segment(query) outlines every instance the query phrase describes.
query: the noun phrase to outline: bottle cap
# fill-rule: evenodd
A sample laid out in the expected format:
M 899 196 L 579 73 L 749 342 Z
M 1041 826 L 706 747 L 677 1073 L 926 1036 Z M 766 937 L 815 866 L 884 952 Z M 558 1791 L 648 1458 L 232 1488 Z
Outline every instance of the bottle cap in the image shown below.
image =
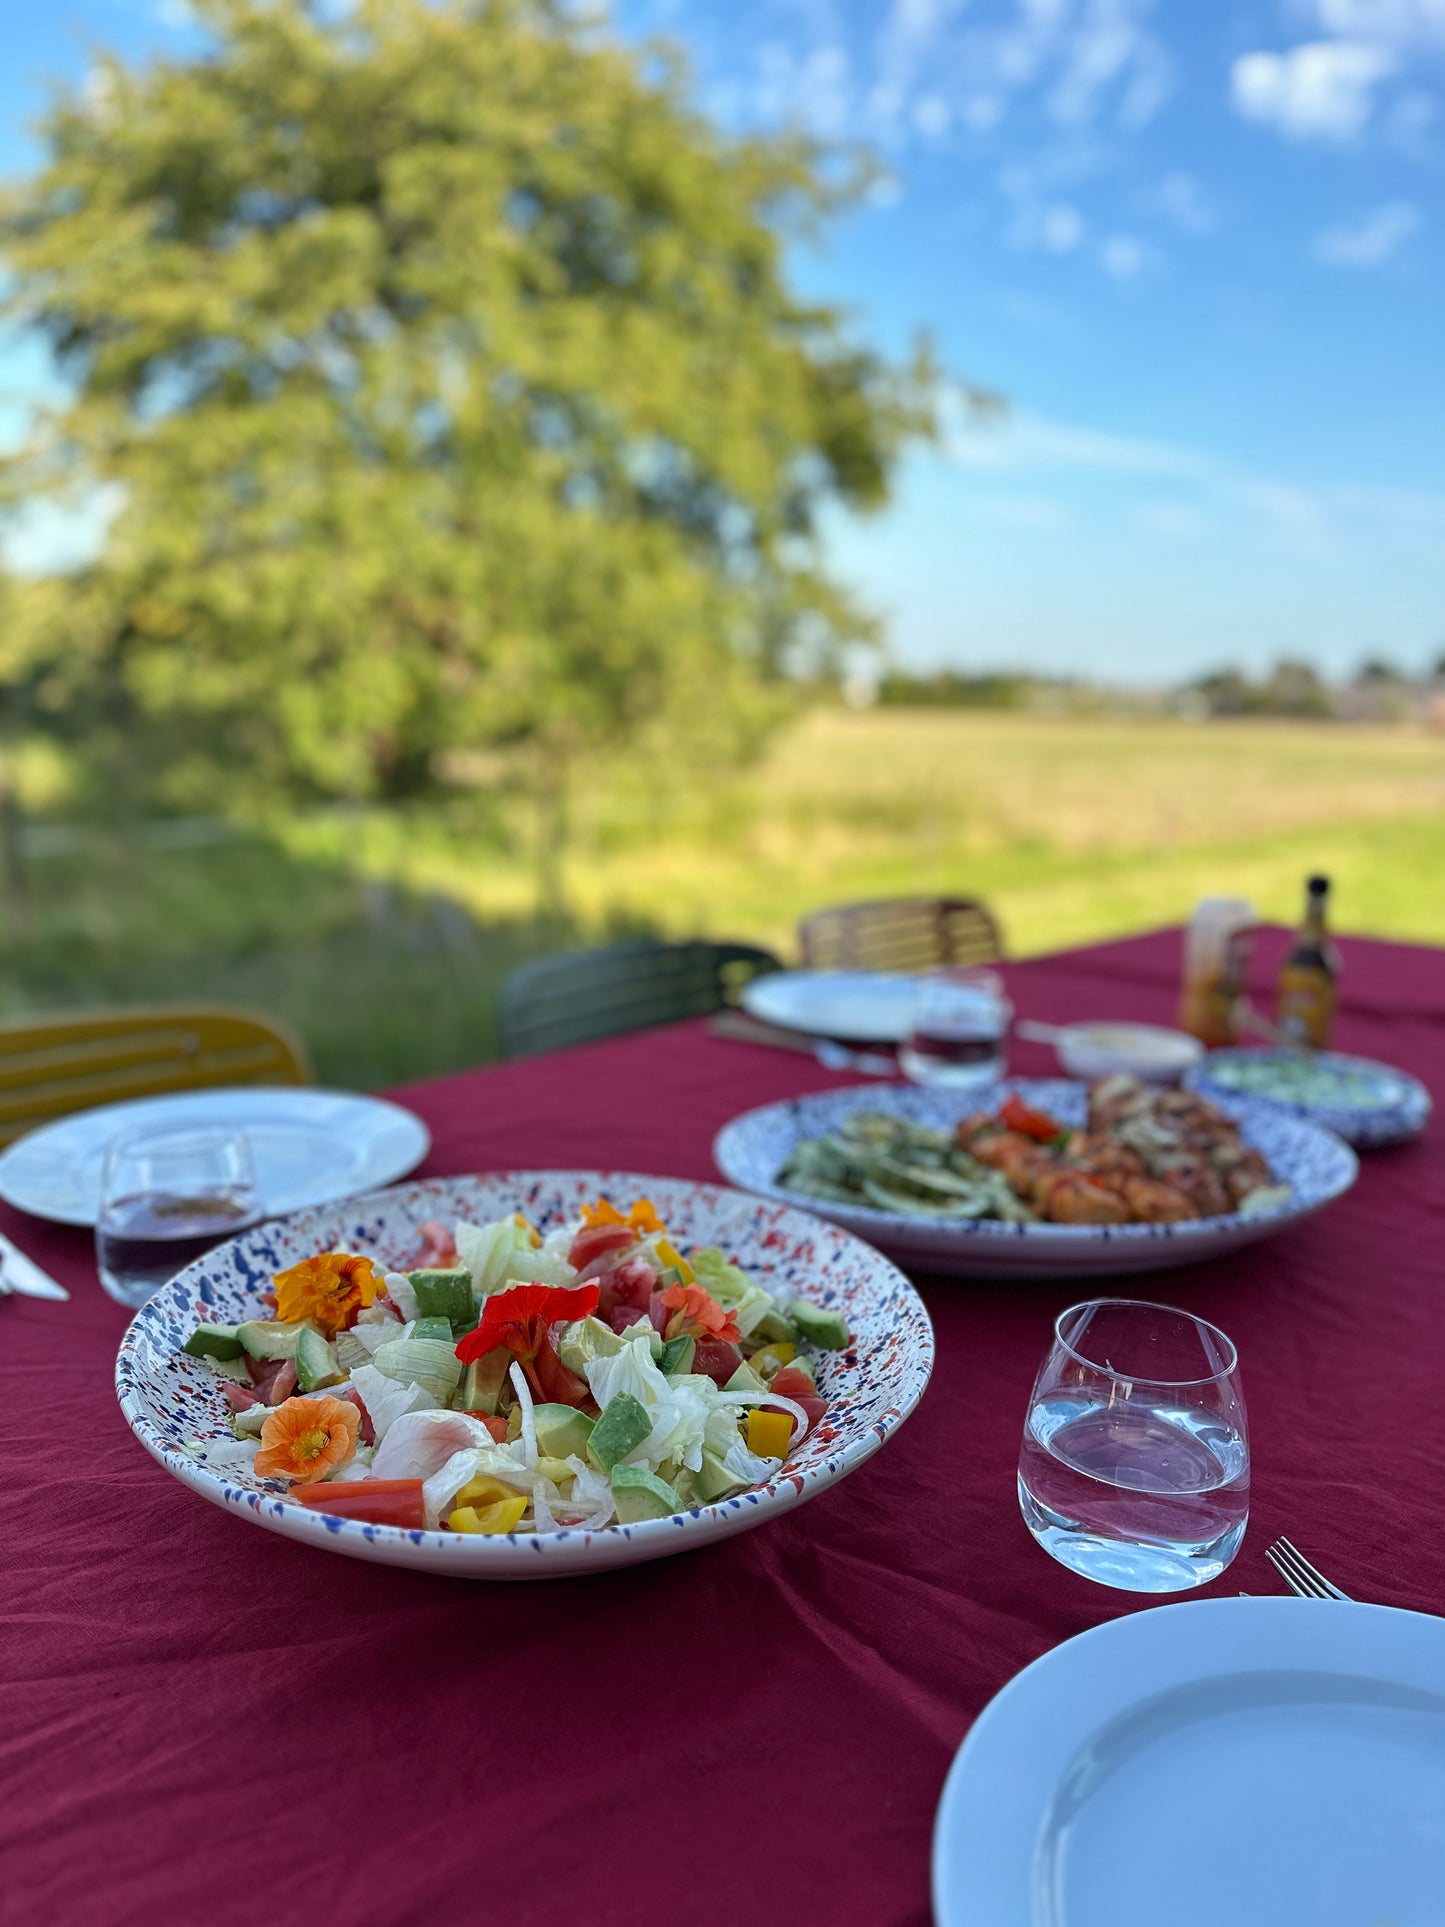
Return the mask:
M 1316 874 L 1309 877 L 1308 882 L 1308 890 L 1311 895 L 1323 895 L 1328 893 L 1330 886 L 1330 880 L 1326 875 Z

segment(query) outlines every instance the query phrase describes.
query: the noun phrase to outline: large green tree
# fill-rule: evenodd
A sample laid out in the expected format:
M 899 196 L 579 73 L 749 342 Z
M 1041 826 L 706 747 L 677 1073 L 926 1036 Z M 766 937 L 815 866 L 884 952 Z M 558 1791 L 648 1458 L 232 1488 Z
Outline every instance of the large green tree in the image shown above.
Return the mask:
M 38 653 L 66 662 L 113 740 L 178 800 L 417 795 L 473 749 L 507 745 L 548 774 L 624 750 L 687 757 L 753 732 L 784 669 L 870 635 L 869 623 L 821 565 L 817 519 L 828 502 L 876 508 L 903 438 L 931 427 L 931 374 L 924 356 L 897 367 L 855 343 L 838 313 L 798 299 L 785 278 L 787 244 L 846 203 L 860 176 L 798 138 L 740 138 L 700 118 L 671 56 L 620 47 L 552 0 L 367 0 L 339 10 L 292 0 L 195 0 L 207 51 L 138 69 L 104 59 L 82 93 L 59 97 L 45 124 L 48 164 L 9 196 L 0 215 L 7 320 L 47 335 L 70 389 L 0 479 L 9 501 L 104 490 L 119 508 L 103 553 L 51 599 Z

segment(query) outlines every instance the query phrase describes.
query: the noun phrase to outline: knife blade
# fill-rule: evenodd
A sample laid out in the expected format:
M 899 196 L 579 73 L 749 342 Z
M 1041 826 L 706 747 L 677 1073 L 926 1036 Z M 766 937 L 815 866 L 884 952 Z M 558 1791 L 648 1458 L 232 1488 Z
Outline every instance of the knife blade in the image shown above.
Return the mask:
M 70 1294 L 0 1232 L 0 1289 L 7 1289 L 21 1295 L 56 1301 L 68 1301 Z

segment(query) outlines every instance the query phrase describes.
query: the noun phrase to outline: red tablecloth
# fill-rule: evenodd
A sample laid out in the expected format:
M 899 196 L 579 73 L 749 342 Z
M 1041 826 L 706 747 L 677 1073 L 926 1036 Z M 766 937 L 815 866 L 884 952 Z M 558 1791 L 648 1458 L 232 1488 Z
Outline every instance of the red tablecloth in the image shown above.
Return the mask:
M 707 1550 L 609 1576 L 532 1585 L 475 1585 L 327 1558 L 206 1506 L 152 1464 L 119 1419 L 110 1378 L 125 1315 L 98 1290 L 87 1239 L 0 1210 L 0 1225 L 74 1289 L 71 1305 L 0 1304 L 0 1520 L 3 1524 L 0 1918 L 29 1923 L 495 1920 L 510 1923 L 913 1922 L 927 1919 L 929 1835 L 943 1776 L 971 1719 L 1012 1674 L 1059 1640 L 1140 1603 L 1073 1577 L 1033 1545 L 1018 1515 L 1013 1477 L 1027 1391 L 1069 1288 L 921 1282 L 938 1333 L 938 1367 L 921 1408 L 884 1451 L 843 1485 L 777 1522 Z M 1156 1277 L 1144 1289 L 1215 1318 L 1238 1342 L 1253 1434 L 1254 1513 L 1245 1547 L 1221 1590 L 1277 1591 L 1262 1550 L 1286 1531 L 1350 1591 L 1407 1607 L 1445 1609 L 1438 1405 L 1445 1337 L 1439 1116 L 1416 1146 L 1369 1156 L 1354 1194 L 1307 1226 L 1220 1263 Z M 591 1164 L 707 1178 L 713 1132 L 741 1108 L 836 1081 L 800 1056 L 714 1039 L 690 1023 L 402 1091 L 436 1134 L 428 1172 Z M 1348 940 L 1339 1046 L 1401 1063 L 1445 1095 L 1445 952 Z M 1175 931 L 1010 967 L 1008 979 L 1023 1014 L 1173 1019 L 1181 944 Z M 1019 1048 L 1016 1069 L 1047 1073 L 1050 1053 Z

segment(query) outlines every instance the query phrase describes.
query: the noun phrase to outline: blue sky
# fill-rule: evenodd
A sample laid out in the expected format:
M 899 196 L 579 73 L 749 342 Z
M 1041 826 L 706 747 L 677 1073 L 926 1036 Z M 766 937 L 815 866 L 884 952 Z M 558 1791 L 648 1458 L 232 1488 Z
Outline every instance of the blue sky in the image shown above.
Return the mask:
M 1418 668 L 1445 648 L 1445 0 L 677 0 L 619 0 L 618 32 L 668 34 L 689 52 L 700 101 L 731 125 L 805 124 L 823 135 L 870 142 L 887 162 L 889 181 L 795 271 L 804 289 L 847 306 L 866 335 L 897 351 L 925 328 L 946 368 L 1009 399 L 1007 418 L 987 424 L 954 409 L 940 450 L 910 458 L 884 516 L 831 530 L 836 563 L 886 615 L 896 651 L 915 666 L 1012 667 L 1159 682 L 1229 661 L 1260 668 L 1280 653 L 1305 654 L 1335 672 L 1377 653 Z M 44 102 L 46 75 L 83 76 L 88 42 L 133 54 L 185 44 L 183 0 L 78 0 L 50 11 L 1 0 L 8 53 L 0 79 L 0 170 L 17 172 L 38 153 L 25 127 Z M 45 377 L 37 360 L 11 352 L 0 365 L 0 385 L 18 397 Z M 50 524 L 29 531 L 19 561 L 53 553 L 76 532 Z

